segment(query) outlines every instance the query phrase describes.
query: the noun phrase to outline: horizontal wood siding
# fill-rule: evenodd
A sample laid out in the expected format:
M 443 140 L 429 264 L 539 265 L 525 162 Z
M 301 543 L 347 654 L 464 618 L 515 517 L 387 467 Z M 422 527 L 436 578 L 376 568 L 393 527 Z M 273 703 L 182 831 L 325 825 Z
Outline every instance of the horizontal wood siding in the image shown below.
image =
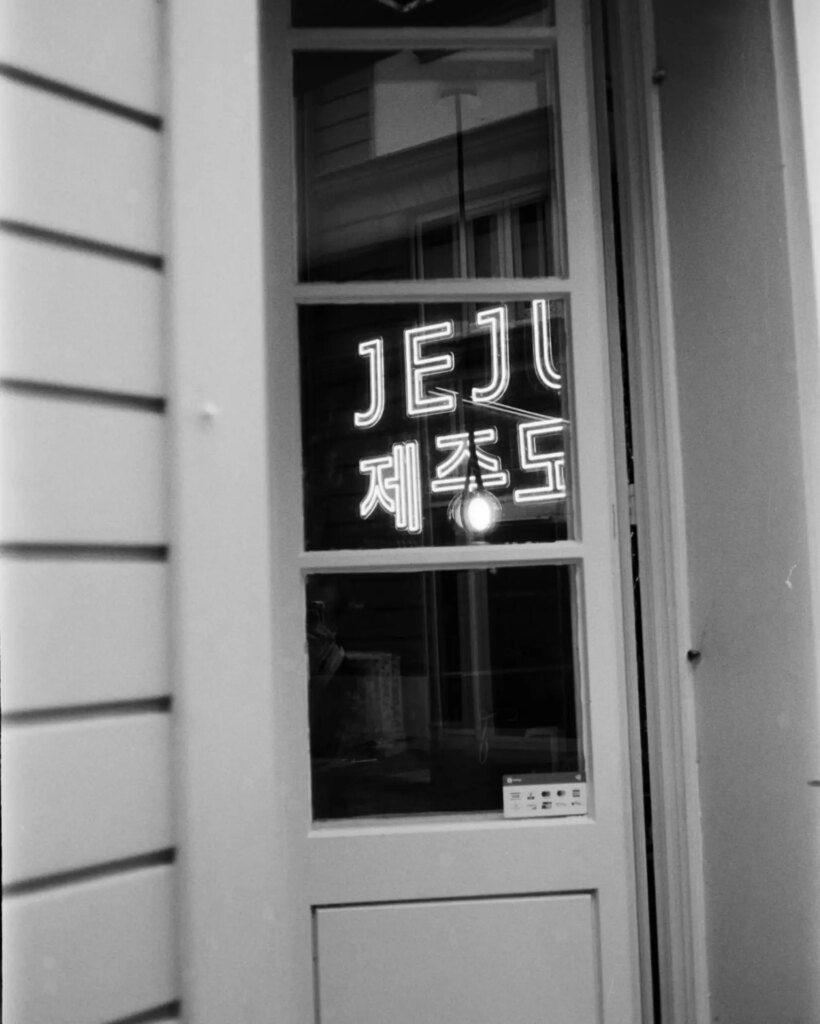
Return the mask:
M 147 253 L 157 253 L 161 247 L 159 191 L 160 167 L 160 142 L 158 133 L 148 127 L 9 79 L 0 79 L 0 117 L 4 138 L 15 142 L 0 149 L 0 217 Z
M 10 65 L 141 111 L 157 113 L 160 105 L 160 4 L 155 0 L 131 0 L 113 3 L 109 0 L 84 0 L 77 2 L 46 0 L 5 0 L 0 15 L 0 61 Z
M 174 730 L 169 627 L 167 359 L 161 182 L 165 145 L 162 122 L 163 5 L 155 0 L 8 0 L 0 14 L 0 115 L 5 144 L 0 155 L 0 623 L 2 654 L 4 883 L 3 1020 L 21 1024 L 111 1024 L 132 1018 L 178 1024 L 181 1017 L 176 943 L 175 866 L 172 771 Z
M 164 393 L 165 369 L 162 332 L 162 276 L 154 269 L 86 251 L 61 247 L 36 239 L 0 235 L 0 375 L 12 379 L 27 379 L 55 385 L 158 397 Z
M 105 864 L 172 847 L 170 792 L 170 721 L 166 714 L 140 714 L 98 719 L 27 725 L 9 725 L 5 729 L 3 787 L 4 813 L 4 883 L 10 886 L 35 878 L 75 871 L 94 864 Z
M 0 397 L 0 474 L 4 483 L 0 500 L 0 536 L 5 543 L 141 544 L 158 545 L 166 540 L 165 492 L 166 426 L 163 417 L 132 409 L 11 392 Z
M 4 995 L 4 1020 L 16 1024 L 105 1024 L 172 1002 L 176 994 L 176 969 L 173 936 L 173 869 L 167 865 L 40 892 L 9 896 L 5 901 L 3 959 Z
M 8 558 L 0 576 L 0 635 L 3 639 L 3 712 L 9 714 L 164 698 L 170 694 L 168 616 L 168 567 L 162 563 L 105 562 L 84 560 Z
M 373 154 L 372 74 L 368 69 L 335 79 L 332 88 L 322 87 L 308 93 L 303 98 L 311 127 L 308 160 L 313 166 L 311 171 L 317 175 L 330 174 L 343 168 L 359 164 L 372 158 Z

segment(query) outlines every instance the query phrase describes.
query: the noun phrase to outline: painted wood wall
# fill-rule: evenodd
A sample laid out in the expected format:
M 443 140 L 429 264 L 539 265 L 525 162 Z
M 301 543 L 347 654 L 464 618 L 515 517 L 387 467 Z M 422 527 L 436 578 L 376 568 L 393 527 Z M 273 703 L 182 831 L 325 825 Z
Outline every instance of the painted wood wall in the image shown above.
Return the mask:
M 2 638 L 4 1021 L 15 1024 L 107 1024 L 128 1020 L 169 1022 L 178 1018 L 178 975 L 173 921 L 175 880 L 171 774 L 172 713 L 168 625 L 168 507 L 162 167 L 165 148 L 162 115 L 163 7 L 155 0 L 63 0 L 5 0 L 0 15 L 0 399 L 0 634 Z
M 800 128 L 795 36 L 789 4 L 755 0 L 655 0 L 658 64 L 667 74 L 659 90 L 663 137 L 685 493 L 692 647 L 701 653 L 690 673 L 697 723 L 711 1019 L 716 1021 L 767 1024 L 820 1021 L 820 815 L 817 724 L 820 713 L 820 621 L 815 573 L 819 539 L 811 494 L 817 494 L 818 358 L 803 144 Z

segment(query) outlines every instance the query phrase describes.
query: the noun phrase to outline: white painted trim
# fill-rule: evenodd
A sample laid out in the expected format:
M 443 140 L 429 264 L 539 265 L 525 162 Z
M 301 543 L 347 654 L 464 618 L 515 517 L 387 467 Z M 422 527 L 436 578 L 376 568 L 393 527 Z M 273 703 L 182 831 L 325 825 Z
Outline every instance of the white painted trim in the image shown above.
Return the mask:
M 802 129 L 802 143 L 799 154 L 805 159 L 806 182 L 810 225 L 814 256 L 813 262 L 815 295 L 820 297 L 820 127 L 816 113 L 820 100 L 820 63 L 817 59 L 820 48 L 820 7 L 815 0 L 771 0 L 776 42 L 776 58 L 792 60 L 792 77 L 796 76 L 797 96 L 790 95 L 793 113 L 788 120 L 789 125 L 798 118 L 797 130 Z M 788 49 L 783 49 L 784 37 L 780 32 L 788 31 Z
M 789 269 L 796 352 L 796 376 L 800 417 L 809 561 L 805 569 L 811 598 L 815 677 L 820 677 L 820 400 L 820 213 L 820 130 L 815 112 L 820 94 L 820 66 L 816 59 L 820 37 L 820 6 L 807 0 L 771 0 L 772 38 L 783 171 Z M 812 768 L 814 778 L 820 777 L 820 760 Z M 820 947 L 820 919 L 814 921 Z
M 613 448 L 611 456 L 615 471 L 615 516 L 620 559 L 621 603 L 626 684 L 624 688 L 627 707 L 637 922 L 640 975 L 641 1021 L 652 1021 L 653 1008 L 652 942 L 649 883 L 647 860 L 642 733 L 639 685 L 639 666 L 632 559 L 631 512 L 631 494 L 628 478 L 626 416 L 621 346 L 623 342 L 620 320 L 616 240 L 615 197 L 612 185 L 612 159 L 610 149 L 611 127 L 606 96 L 606 47 L 603 4 L 599 2 L 593 5 L 591 16 L 596 114 L 595 121 L 598 133 L 600 200 L 602 213 L 609 339 L 610 383 L 613 407 Z
M 365 301 L 376 301 L 400 304 L 422 301 L 430 302 L 455 300 L 460 301 L 495 301 L 502 298 L 519 299 L 560 298 L 569 296 L 575 284 L 570 278 L 543 278 L 513 279 L 512 278 L 433 279 L 416 281 L 383 281 L 332 283 L 300 283 L 294 287 L 294 296 L 300 305 L 312 305 L 326 303 L 353 303 Z
M 298 1018 L 280 1014 L 278 958 L 287 939 L 274 912 L 286 880 L 279 854 L 273 750 L 273 668 L 269 539 L 265 295 L 263 264 L 258 4 L 253 0 L 177 0 L 167 5 L 167 190 L 170 386 L 169 404 L 173 465 L 171 556 L 177 833 L 179 846 L 178 927 L 185 1020 L 193 1024 L 215 1024 L 240 1019 L 259 1023 Z
M 652 807 L 662 1019 L 669 1024 L 705 1024 L 710 1019 L 707 974 L 701 834 L 692 677 L 686 658 L 690 637 L 686 542 L 668 239 L 666 229 L 659 104 L 653 91 L 654 50 L 651 0 L 622 0 L 610 28 L 616 103 L 615 116 L 621 198 L 633 438 L 637 471 L 635 491 L 641 562 L 641 585 Z
M 539 543 L 463 545 L 446 547 L 312 551 L 299 556 L 300 567 L 306 572 L 362 571 L 369 572 L 410 571 L 417 569 L 479 568 L 504 565 L 561 564 L 581 563 L 584 553 L 583 545 L 575 540 Z
M 301 423 L 298 348 L 298 312 L 294 296 L 297 272 L 296 175 L 292 56 L 288 47 L 290 5 L 284 1 L 261 4 L 262 31 L 263 157 L 264 170 L 268 338 L 270 356 L 266 379 L 268 406 L 266 416 L 272 470 L 269 488 L 271 563 L 269 587 L 274 596 L 271 621 L 276 659 L 272 683 L 275 699 L 274 773 L 282 780 L 282 794 L 272 815 L 282 839 L 276 870 L 275 908 L 278 946 L 269 970 L 278 976 L 277 1002 L 273 1011 L 276 1022 L 313 1022 L 316 1018 L 313 1004 L 315 979 L 310 960 L 313 920 L 303 898 L 307 888 L 308 863 L 300 854 L 299 838 L 307 832 L 311 796 L 309 755 L 306 740 L 309 716 L 305 638 L 305 595 L 295 556 L 303 548 Z

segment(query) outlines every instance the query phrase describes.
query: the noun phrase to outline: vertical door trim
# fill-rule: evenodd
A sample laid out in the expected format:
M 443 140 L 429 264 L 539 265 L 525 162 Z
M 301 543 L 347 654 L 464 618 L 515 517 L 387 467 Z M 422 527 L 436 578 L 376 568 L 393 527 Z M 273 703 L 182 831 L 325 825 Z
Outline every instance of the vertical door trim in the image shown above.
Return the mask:
M 613 115 L 618 175 L 635 476 L 635 513 L 640 544 L 640 576 L 654 858 L 661 1015 L 664 1024 L 705 1024 L 709 1019 L 701 833 L 692 667 L 686 654 L 697 645 L 690 631 L 680 425 L 677 400 L 677 378 L 658 96 L 662 75 L 655 75 L 652 0 L 620 0 L 608 24 L 614 99 Z
M 277 786 L 273 765 L 273 668 L 269 536 L 265 310 L 263 262 L 258 13 L 256 0 L 178 0 L 166 5 L 166 210 L 168 265 L 167 324 L 170 399 L 172 643 L 174 721 L 175 827 L 180 859 L 176 906 L 184 1020 L 198 1024 L 221 1024 L 229 1020 L 268 1022 L 279 1019 L 281 979 L 275 965 L 286 941 L 274 911 L 284 883 L 276 827 Z
M 621 289 L 619 278 L 617 239 L 617 200 L 613 184 L 612 124 L 608 104 L 608 64 L 603 2 L 592 3 L 591 19 L 595 104 L 595 120 L 598 138 L 598 173 L 603 229 L 611 395 L 613 407 L 613 450 L 611 456 L 615 472 L 614 517 L 619 547 L 624 662 L 626 677 L 625 691 L 628 722 L 630 789 L 632 801 L 633 847 L 640 977 L 641 1019 L 646 1024 L 652 1023 L 655 1006 L 654 939 L 651 916 L 651 889 L 646 842 L 648 823 L 645 810 L 644 746 L 640 689 L 637 610 L 633 574 L 631 498 L 628 475 L 627 400 L 622 363 L 623 330 L 620 315 Z

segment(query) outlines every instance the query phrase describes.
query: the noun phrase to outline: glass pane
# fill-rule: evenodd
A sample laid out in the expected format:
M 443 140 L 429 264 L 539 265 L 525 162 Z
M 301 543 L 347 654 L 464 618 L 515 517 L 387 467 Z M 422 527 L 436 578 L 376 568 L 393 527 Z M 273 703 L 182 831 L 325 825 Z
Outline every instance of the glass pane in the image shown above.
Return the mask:
M 568 298 L 547 298 L 509 303 L 311 306 L 300 309 L 300 340 L 305 536 L 306 549 L 347 549 L 561 540 L 572 535 L 572 481 Z M 474 516 L 489 516 L 483 528 Z
M 308 576 L 307 583 L 310 733 L 314 818 L 344 818 L 366 815 L 501 810 L 504 774 L 583 773 L 577 673 L 574 660 L 573 570 L 566 566 L 534 566 L 477 570 Z
M 498 25 L 520 24 L 543 25 L 554 25 L 553 0 L 473 0 L 469 3 L 459 0 L 292 0 L 292 16 L 294 27 L 370 27 Z
M 533 50 L 296 54 L 295 87 L 299 127 L 300 239 L 299 279 L 315 281 L 565 275 L 564 228 L 557 122 L 558 112 L 554 52 Z

